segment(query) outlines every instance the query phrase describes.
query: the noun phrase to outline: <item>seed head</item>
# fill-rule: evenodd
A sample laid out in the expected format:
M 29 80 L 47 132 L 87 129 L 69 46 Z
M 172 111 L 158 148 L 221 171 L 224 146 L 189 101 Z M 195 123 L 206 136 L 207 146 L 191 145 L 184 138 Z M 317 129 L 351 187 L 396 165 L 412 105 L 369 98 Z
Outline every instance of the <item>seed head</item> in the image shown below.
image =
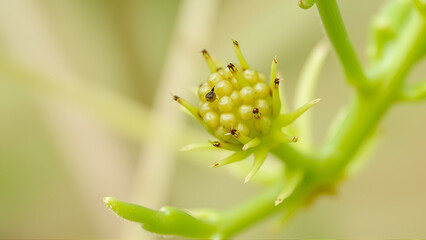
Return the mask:
M 281 99 L 279 93 L 279 80 L 276 76 L 277 57 L 272 62 L 269 83 L 264 76 L 249 66 L 242 54 L 239 43 L 233 39 L 236 54 L 240 63 L 240 67 L 232 63 L 228 64 L 226 68 L 222 68 L 218 62 L 214 61 L 206 50 L 201 50 L 211 72 L 207 79 L 198 86 L 198 107 L 194 107 L 179 97 L 173 96 L 175 100 L 185 107 L 191 115 L 197 119 L 218 141 L 209 141 L 216 148 L 229 150 L 235 152 L 231 156 L 212 165 L 214 168 L 242 160 L 253 154 L 255 158 L 252 169 L 246 179 L 246 182 L 255 174 L 262 164 L 270 150 L 280 143 L 287 143 L 296 142 L 298 138 L 294 136 L 287 136 L 282 133 L 281 128 L 291 123 L 304 112 L 317 102 L 314 101 L 291 113 L 281 115 Z

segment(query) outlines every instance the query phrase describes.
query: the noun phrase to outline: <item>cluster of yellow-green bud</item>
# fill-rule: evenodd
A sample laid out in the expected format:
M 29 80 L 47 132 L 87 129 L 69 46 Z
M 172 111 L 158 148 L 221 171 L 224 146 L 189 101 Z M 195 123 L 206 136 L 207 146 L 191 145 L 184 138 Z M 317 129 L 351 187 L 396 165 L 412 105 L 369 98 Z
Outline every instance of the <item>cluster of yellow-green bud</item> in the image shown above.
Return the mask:
M 232 155 L 221 161 L 216 162 L 211 166 L 216 167 L 242 160 L 253 154 L 255 159 L 251 170 L 245 180 L 246 183 L 259 169 L 263 163 L 269 151 L 283 142 L 296 142 L 298 137 L 285 135 L 281 129 L 291 123 L 303 113 L 320 100 L 317 99 L 288 114 L 281 114 L 281 103 L 279 87 L 280 80 L 276 76 L 277 59 L 273 58 L 269 81 L 265 76 L 250 68 L 241 52 L 238 42 L 233 40 L 236 53 L 241 67 L 231 63 L 224 67 L 214 60 L 206 50 L 201 51 L 211 72 L 206 81 L 200 84 L 198 91 L 199 104 L 197 108 L 178 96 L 174 96 L 175 100 L 185 107 L 193 117 L 197 119 L 206 129 L 209 133 L 218 139 L 218 141 L 210 141 L 210 144 L 217 148 L 235 151 Z M 184 149 L 191 149 L 205 145 L 189 145 Z

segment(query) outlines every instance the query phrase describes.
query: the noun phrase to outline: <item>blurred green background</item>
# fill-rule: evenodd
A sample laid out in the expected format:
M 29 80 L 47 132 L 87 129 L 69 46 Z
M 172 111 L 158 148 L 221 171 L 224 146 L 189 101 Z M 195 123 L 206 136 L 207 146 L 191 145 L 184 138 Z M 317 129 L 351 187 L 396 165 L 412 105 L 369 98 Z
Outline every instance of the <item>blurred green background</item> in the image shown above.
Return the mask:
M 227 209 L 255 195 L 261 188 L 255 184 L 242 184 L 242 177 L 229 174 L 228 169 L 212 169 L 207 167 L 219 156 L 211 152 L 179 152 L 180 147 L 193 142 L 203 142 L 210 138 L 170 100 L 172 93 L 194 101 L 193 88 L 209 74 L 200 52 L 204 47 L 221 62 L 235 62 L 231 38 L 237 39 L 249 63 L 261 72 L 268 73 L 271 60 L 277 54 L 279 61 L 278 68 L 285 80 L 286 94 L 290 100 L 304 61 L 315 44 L 325 37 L 315 8 L 302 11 L 296 1 L 258 0 L 180 0 L 106 1 L 2 0 L 0 6 L 0 238 L 131 238 L 145 239 L 156 237 L 144 232 L 139 225 L 121 220 L 105 207 L 101 199 L 107 195 L 153 208 L 169 205 L 185 208 L 206 208 Z M 322 197 L 312 206 L 298 213 L 283 231 L 277 231 L 273 218 L 241 234 L 239 238 L 397 238 L 426 237 L 426 195 L 425 184 L 426 104 L 398 104 L 387 115 L 378 132 L 378 143 L 367 161 L 359 171 L 341 184 L 335 196 Z M 313 111 L 315 141 L 321 143 L 335 116 L 347 103 L 353 93 L 342 78 L 342 71 L 333 51 L 327 59 L 315 94 L 323 100 Z M 364 63 L 369 21 L 384 1 L 339 1 L 342 14 L 353 42 Z M 425 79 L 426 67 L 424 63 L 418 66 L 409 77 L 413 81 Z

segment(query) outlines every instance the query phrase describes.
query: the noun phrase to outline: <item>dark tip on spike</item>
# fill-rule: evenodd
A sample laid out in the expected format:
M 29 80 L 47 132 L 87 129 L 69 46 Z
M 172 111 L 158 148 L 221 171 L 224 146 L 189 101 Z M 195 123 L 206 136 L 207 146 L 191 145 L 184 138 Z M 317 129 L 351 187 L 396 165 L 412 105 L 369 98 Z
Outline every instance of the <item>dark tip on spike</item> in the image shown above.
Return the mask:
M 274 83 L 275 87 L 279 85 L 279 78 L 276 78 L 274 81 Z
M 231 72 L 236 72 L 236 68 L 234 64 L 230 63 L 229 63 L 227 67 L 228 67 Z
M 206 49 L 204 49 L 201 51 L 203 55 L 207 55 L 208 53 Z
M 223 70 L 223 68 L 221 67 L 219 67 L 215 70 L 218 71 Z
M 217 163 L 214 163 L 212 167 L 218 167 L 219 165 L 219 163 L 215 162 Z
M 234 40 L 232 40 L 234 45 L 236 46 L 240 46 L 239 45 L 238 41 Z
M 237 130 L 233 128 L 229 130 L 231 131 L 230 132 L 234 137 L 238 138 L 239 136 L 239 134 Z
M 220 148 L 221 144 L 219 141 L 216 141 L 212 142 L 212 144 L 215 148 L 216 147 Z
M 277 58 L 275 56 L 273 60 L 276 64 L 277 62 Z
M 175 95 L 173 95 L 173 100 L 177 101 L 181 98 L 179 96 Z

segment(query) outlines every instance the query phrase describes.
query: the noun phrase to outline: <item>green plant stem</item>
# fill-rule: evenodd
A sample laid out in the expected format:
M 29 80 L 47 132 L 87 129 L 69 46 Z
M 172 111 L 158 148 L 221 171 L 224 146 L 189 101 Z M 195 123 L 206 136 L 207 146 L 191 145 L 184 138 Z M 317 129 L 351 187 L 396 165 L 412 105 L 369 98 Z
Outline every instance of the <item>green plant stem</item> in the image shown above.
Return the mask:
M 324 166 L 327 166 L 329 172 L 335 173 L 327 176 L 334 176 L 341 173 L 344 168 L 352 159 L 367 138 L 373 133 L 381 119 L 399 94 L 403 81 L 410 70 L 413 64 L 417 59 L 417 54 L 420 49 L 424 48 L 424 43 L 426 40 L 426 30 L 424 20 L 416 13 L 414 13 L 410 23 L 406 30 L 398 40 L 397 46 L 394 47 L 392 52 L 388 53 L 383 62 L 387 70 L 382 71 L 375 77 L 382 82 L 382 86 L 375 95 L 365 96 L 357 96 L 353 102 L 348 115 L 339 128 L 340 129 L 332 139 L 324 144 L 321 155 L 325 157 Z
M 312 191 L 311 190 L 313 185 L 309 184 L 304 184 L 297 188 L 295 190 L 292 195 L 281 204 L 276 207 L 274 203 L 279 193 L 283 187 L 282 183 L 272 186 L 256 197 L 237 207 L 228 212 L 224 216 L 224 221 L 223 225 L 219 226 L 219 236 L 215 236 L 221 239 L 225 239 L 234 234 L 244 229 L 260 220 L 280 211 L 281 211 L 284 216 L 291 213 L 300 206 L 306 203 L 306 199 Z
M 395 100 L 405 77 L 410 70 L 417 57 L 417 51 L 424 48 L 423 45 L 426 40 L 426 29 L 424 20 L 416 13 L 404 33 L 398 41 L 397 47 L 387 55 L 383 63 L 384 69 L 376 77 L 385 83 L 376 95 L 357 95 L 353 101 L 348 114 L 336 134 L 330 141 L 325 143 L 319 151 L 308 156 L 301 153 L 287 144 L 282 144 L 271 152 L 288 164 L 296 166 L 297 162 L 301 163 L 301 167 L 306 169 L 308 178 L 297 187 L 293 194 L 280 205 L 276 207 L 272 204 L 279 191 L 277 185 L 272 187 L 266 192 L 233 210 L 226 214 L 228 220 L 222 231 L 224 237 L 228 236 L 242 230 L 252 224 L 280 210 L 292 208 L 305 204 L 316 196 L 315 193 L 332 186 L 339 179 L 366 139 L 373 133 L 381 119 Z
M 336 0 L 318 0 L 316 4 L 325 29 L 330 40 L 338 56 L 343 67 L 346 78 L 349 84 L 354 85 L 359 89 L 366 90 L 370 87 L 371 83 L 367 79 L 365 75 L 351 43 L 337 5 Z

